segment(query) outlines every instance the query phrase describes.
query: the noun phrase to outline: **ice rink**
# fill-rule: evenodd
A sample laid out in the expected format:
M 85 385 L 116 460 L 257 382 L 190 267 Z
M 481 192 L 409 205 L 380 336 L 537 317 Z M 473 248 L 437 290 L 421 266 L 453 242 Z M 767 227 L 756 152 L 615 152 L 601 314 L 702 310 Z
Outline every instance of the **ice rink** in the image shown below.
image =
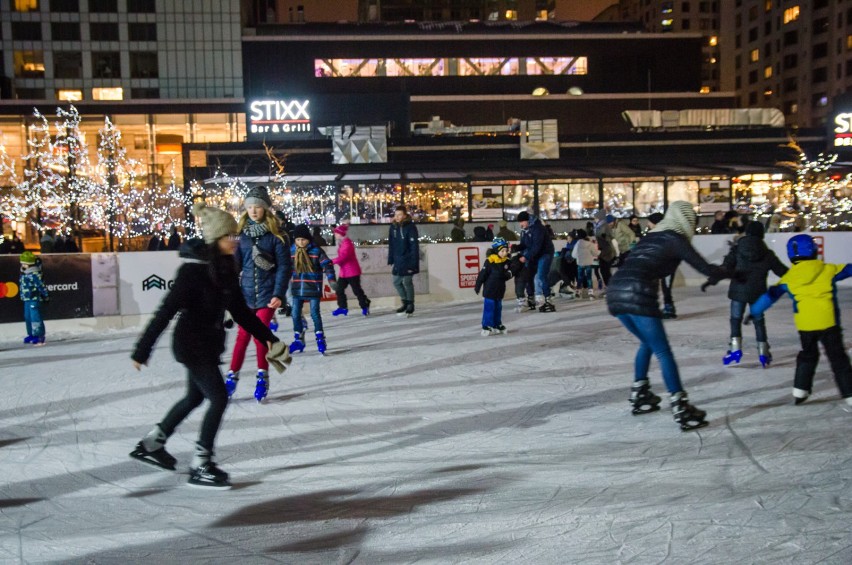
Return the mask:
M 48 346 L 34 349 L 6 338 L 0 345 L 0 470 L 4 477 L 0 499 L 0 563 L 507 563 L 546 564 L 683 563 L 850 564 L 852 555 L 852 413 L 845 411 L 823 356 L 811 401 L 793 407 L 790 391 L 798 345 L 789 300 L 784 297 L 766 316 L 775 362 L 767 371 L 758 364 L 752 327 L 744 328 L 745 356 L 741 366 L 722 367 L 729 329 L 725 283 L 703 294 L 696 289 L 675 288 L 679 319 L 665 323 L 691 401 L 708 412 L 709 426 L 696 432 L 681 432 L 670 416 L 667 397 L 658 413 L 632 417 L 627 402 L 637 341 L 607 313 L 604 302 L 557 302 L 557 313 L 514 313 L 505 302 L 506 336 L 480 337 L 480 302 L 420 306 L 412 319 L 400 319 L 387 307 L 368 318 L 324 316 L 331 355 L 319 357 L 312 340 L 281 379 L 273 375 L 270 398 L 261 406 L 253 400 L 253 345 L 218 439 L 217 459 L 235 484 L 229 492 L 187 487 L 187 470 L 205 403 L 172 437 L 167 447 L 179 460 L 177 473 L 159 470 L 130 459 L 127 452 L 183 393 L 185 376 L 170 352 L 170 335 L 162 336 L 149 367 L 135 373 L 129 359 L 137 331 L 71 335 L 48 332 Z M 844 318 L 852 325 L 852 290 L 841 291 Z M 656 361 L 650 379 L 657 394 L 664 391 Z M 290 319 L 284 319 L 278 335 L 290 342 Z

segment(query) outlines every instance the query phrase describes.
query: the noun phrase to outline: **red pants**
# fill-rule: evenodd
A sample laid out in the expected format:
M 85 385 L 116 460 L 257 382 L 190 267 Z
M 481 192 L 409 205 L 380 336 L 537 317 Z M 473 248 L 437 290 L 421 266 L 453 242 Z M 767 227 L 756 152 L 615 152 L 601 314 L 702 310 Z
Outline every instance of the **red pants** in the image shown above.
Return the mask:
M 257 357 L 257 368 L 268 372 L 268 363 L 265 357 L 268 350 L 265 343 L 254 338 L 243 328 L 239 327 L 230 365 L 230 370 L 236 373 L 241 369 L 244 361 L 247 347 L 250 339 L 254 339 Z M 268 326 L 274 314 L 275 309 L 264 307 L 259 309 L 255 310 L 256 315 L 264 325 Z

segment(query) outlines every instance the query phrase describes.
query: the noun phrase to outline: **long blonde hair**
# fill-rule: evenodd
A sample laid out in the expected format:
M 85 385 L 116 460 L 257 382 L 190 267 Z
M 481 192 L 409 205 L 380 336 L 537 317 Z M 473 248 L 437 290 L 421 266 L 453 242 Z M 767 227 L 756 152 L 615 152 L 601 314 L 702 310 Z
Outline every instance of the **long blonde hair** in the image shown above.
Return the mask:
M 280 224 L 278 218 L 272 213 L 268 209 L 264 209 L 264 216 L 262 222 L 259 222 L 266 225 L 269 232 L 282 241 L 288 248 L 290 243 L 287 234 L 282 234 L 280 230 Z M 238 233 L 242 233 L 249 220 L 247 212 L 243 212 L 240 217 L 237 228 Z
M 296 248 L 295 261 L 295 272 L 302 273 L 310 273 L 315 272 L 307 249 L 307 245 L 304 247 L 299 247 L 297 244 Z

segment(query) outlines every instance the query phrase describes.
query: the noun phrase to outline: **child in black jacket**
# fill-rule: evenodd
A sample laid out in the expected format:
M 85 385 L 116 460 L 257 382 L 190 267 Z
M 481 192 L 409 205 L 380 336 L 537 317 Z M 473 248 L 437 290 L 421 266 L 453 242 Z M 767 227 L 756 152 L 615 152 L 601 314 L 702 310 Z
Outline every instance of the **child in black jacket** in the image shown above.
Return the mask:
M 484 303 L 482 322 L 482 335 L 487 336 L 506 333 L 506 329 L 502 322 L 502 303 L 506 290 L 506 281 L 513 276 L 508 259 L 508 244 L 504 239 L 498 238 L 493 241 L 491 248 L 488 252 L 485 263 L 476 280 L 475 291 L 478 295 L 481 289 Z
M 749 222 L 745 227 L 745 235 L 737 240 L 723 261 L 723 265 L 732 275 L 728 296 L 731 301 L 730 328 L 730 346 L 723 360 L 723 364 L 739 363 L 742 358 L 742 324 L 747 304 L 750 308 L 767 290 L 766 278 L 769 270 L 781 277 L 789 270 L 766 245 L 764 241 L 764 228 L 760 222 Z M 754 323 L 759 360 L 764 368 L 773 360 L 769 348 L 765 319 L 762 314 L 753 314 L 751 318 Z M 703 291 L 709 284 L 715 284 L 715 280 L 711 279 L 701 287 Z
M 171 470 L 175 469 L 176 460 L 164 448 L 167 439 L 187 416 L 207 398 L 210 404 L 202 424 L 190 475 L 189 483 L 196 486 L 229 487 L 228 475 L 213 463 L 214 442 L 229 398 L 219 366 L 225 344 L 224 313 L 228 311 L 235 322 L 270 347 L 266 358 L 281 373 L 290 361 L 286 345 L 280 342 L 247 306 L 240 288 L 233 255 L 238 243 L 236 220 L 226 212 L 197 204 L 192 211 L 201 222 L 205 241 L 189 240 L 181 249 L 180 255 L 188 260 L 179 269 L 172 287 L 138 341 L 131 357 L 137 370 L 147 363 L 158 338 L 176 314 L 180 313 L 173 335 L 173 350 L 176 360 L 187 367 L 187 393 L 138 444 L 130 456 L 141 461 Z

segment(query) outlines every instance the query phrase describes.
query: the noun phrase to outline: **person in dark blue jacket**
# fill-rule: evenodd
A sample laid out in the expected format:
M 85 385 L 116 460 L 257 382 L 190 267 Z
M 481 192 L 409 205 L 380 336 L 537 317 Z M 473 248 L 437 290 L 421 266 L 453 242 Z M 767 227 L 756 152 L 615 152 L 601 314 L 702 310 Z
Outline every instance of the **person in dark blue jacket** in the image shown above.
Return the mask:
M 407 211 L 405 206 L 399 205 L 396 209 L 394 215 L 394 222 L 390 225 L 389 234 L 388 265 L 392 265 L 393 283 L 402 300 L 402 306 L 396 310 L 398 315 L 411 316 L 414 311 L 415 298 L 413 283 L 413 275 L 419 273 L 419 236 L 417 228 Z
M 281 307 L 285 299 L 289 280 L 292 272 L 289 243 L 279 232 L 278 219 L 270 212 L 271 200 L 265 187 L 254 187 L 246 196 L 243 203 L 245 211 L 238 222 L 239 244 L 234 255 L 240 275 L 240 285 L 246 305 L 252 309 L 264 325 L 268 326 L 277 308 Z M 244 362 L 247 346 L 252 336 L 240 325 L 236 339 L 226 383 L 229 398 L 234 394 L 239 378 L 239 372 Z M 269 386 L 268 363 L 266 359 L 267 349 L 263 341 L 255 339 L 257 362 L 257 376 L 255 397 L 260 403 L 267 395 Z
M 555 308 L 549 299 L 550 289 L 548 282 L 548 276 L 555 251 L 552 239 L 545 227 L 536 216 L 531 216 L 527 211 L 522 211 L 517 215 L 517 220 L 523 230 L 521 242 L 523 249 L 523 261 L 534 277 L 535 299 L 539 312 L 554 312 Z
M 305 351 L 302 309 L 304 302 L 309 302 L 318 350 L 322 355 L 326 350 L 326 342 L 320 310 L 320 303 L 323 292 L 323 273 L 334 287 L 336 283 L 335 273 L 332 261 L 322 249 L 314 244 L 311 232 L 306 225 L 297 225 L 294 231 L 295 242 L 291 248 L 293 275 L 291 280 L 292 304 L 292 315 L 295 337 L 290 346 L 290 353 Z

